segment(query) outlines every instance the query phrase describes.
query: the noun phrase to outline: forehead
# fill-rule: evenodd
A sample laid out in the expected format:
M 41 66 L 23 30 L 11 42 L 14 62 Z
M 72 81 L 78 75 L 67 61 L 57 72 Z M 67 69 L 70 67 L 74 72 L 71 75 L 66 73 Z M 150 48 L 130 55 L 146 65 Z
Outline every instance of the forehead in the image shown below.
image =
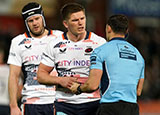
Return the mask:
M 73 19 L 77 19 L 83 17 L 85 17 L 85 13 L 82 11 L 81 11 L 74 13 L 70 14 L 70 17 L 68 18 Z
M 41 18 L 41 15 L 39 14 L 35 14 L 37 15 L 33 15 L 29 17 L 28 17 L 27 21 L 30 20 L 32 20 L 36 18 Z

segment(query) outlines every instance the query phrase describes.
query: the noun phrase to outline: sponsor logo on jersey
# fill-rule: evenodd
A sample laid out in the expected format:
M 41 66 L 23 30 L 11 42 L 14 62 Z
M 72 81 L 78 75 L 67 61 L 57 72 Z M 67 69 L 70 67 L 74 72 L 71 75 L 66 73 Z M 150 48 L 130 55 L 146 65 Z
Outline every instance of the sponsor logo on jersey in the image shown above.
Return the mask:
M 81 47 L 69 47 L 68 50 L 83 50 L 83 48 Z
M 84 52 L 89 53 L 93 51 L 93 48 L 88 48 L 84 50 L 86 51 Z
M 66 44 L 70 43 L 70 41 L 65 41 L 67 42 L 60 42 L 55 45 L 54 48 L 59 48 L 66 47 Z
M 40 64 L 28 64 L 27 66 L 27 61 L 23 63 L 22 66 L 22 70 L 24 74 L 24 81 L 28 86 L 33 85 L 39 85 L 38 81 L 35 79 L 34 79 L 37 75 L 36 70 L 37 72 L 38 66 Z
M 32 45 L 27 46 L 26 44 L 25 47 L 25 48 L 30 49 Z
M 22 65 L 23 67 L 24 65 L 25 71 L 30 72 L 36 73 L 37 70 L 39 65 L 37 64 L 28 64 L 28 65 L 24 63 L 28 63 L 26 62 L 25 61 Z M 33 77 L 34 78 L 36 75 Z
M 58 66 L 90 66 L 90 60 L 78 60 L 72 59 L 74 60 L 63 60 L 58 62 Z
M 124 46 L 124 48 L 128 49 L 128 46 Z
M 32 56 L 27 56 L 25 57 L 25 61 L 34 61 L 41 60 L 42 59 L 42 55 L 30 55 Z
M 30 39 L 26 39 L 26 38 L 22 40 L 18 45 L 27 44 L 31 43 L 31 40 Z
M 64 53 L 67 49 L 66 48 L 63 48 L 59 49 L 60 53 Z
M 71 69 L 62 68 L 58 68 L 57 71 L 59 76 L 63 76 L 64 77 L 68 76 L 73 77 L 76 73 L 72 71 L 71 70 Z
M 135 51 L 132 47 L 128 46 L 125 44 L 118 44 L 119 54 L 120 59 L 121 58 L 133 60 L 137 60 L 136 54 Z
M 38 88 L 35 88 L 36 91 L 55 91 L 55 87 L 49 88 L 43 88 L 45 87 L 41 88 L 42 87 Z

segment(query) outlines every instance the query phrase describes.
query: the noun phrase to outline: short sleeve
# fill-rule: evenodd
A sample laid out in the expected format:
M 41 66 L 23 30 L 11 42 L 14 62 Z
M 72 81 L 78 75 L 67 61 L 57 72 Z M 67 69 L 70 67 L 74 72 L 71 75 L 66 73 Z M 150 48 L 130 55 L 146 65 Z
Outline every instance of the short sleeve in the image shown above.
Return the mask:
M 18 47 L 18 43 L 17 45 L 15 41 L 12 41 L 10 48 L 9 55 L 7 63 L 9 64 L 18 65 L 16 66 L 21 66 L 22 64 L 22 59 L 20 53 L 20 48 Z
M 42 55 L 42 58 L 41 63 L 42 63 L 48 66 L 53 67 L 55 66 L 55 54 L 54 56 L 55 52 L 54 53 L 55 49 L 53 47 L 53 39 L 47 46 L 45 50 Z
M 144 78 L 145 68 L 145 63 L 143 63 L 143 65 L 140 78 L 144 79 L 142 78 Z
M 103 67 L 102 65 L 103 61 L 101 57 L 101 52 L 100 54 L 101 50 L 99 49 L 95 49 L 91 55 L 90 60 L 90 65 L 91 63 L 90 69 L 98 69 L 102 70 L 103 68 Z

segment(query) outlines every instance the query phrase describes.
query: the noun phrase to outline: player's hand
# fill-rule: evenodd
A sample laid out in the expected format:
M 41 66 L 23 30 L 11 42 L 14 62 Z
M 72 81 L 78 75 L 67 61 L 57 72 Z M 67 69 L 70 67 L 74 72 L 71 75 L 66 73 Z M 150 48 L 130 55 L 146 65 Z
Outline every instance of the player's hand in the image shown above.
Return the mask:
M 11 113 L 10 111 L 10 115 L 22 115 L 22 113 L 20 109 L 18 108 L 20 107 L 10 107 Z
M 70 87 L 70 90 L 73 92 L 71 93 L 76 93 L 77 91 L 77 89 L 80 84 L 75 82 L 71 84 L 73 85 Z
M 60 77 L 60 84 L 62 87 L 70 89 L 70 87 L 71 87 L 73 83 L 77 81 L 77 78 L 71 77 Z

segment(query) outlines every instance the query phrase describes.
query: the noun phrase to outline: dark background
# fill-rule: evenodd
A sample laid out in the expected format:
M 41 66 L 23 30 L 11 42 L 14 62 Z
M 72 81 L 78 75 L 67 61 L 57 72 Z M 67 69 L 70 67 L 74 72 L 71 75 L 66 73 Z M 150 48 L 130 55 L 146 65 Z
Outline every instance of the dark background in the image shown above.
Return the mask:
M 145 60 L 146 65 L 145 72 L 145 79 L 144 88 L 142 94 L 138 99 L 138 102 L 159 101 L 160 99 L 160 0 L 0 0 L 0 46 L 4 48 L 6 53 L 5 58 L 5 62 L 7 61 L 10 44 L 12 39 L 17 35 L 25 32 L 24 22 L 21 16 L 21 10 L 25 4 L 31 1 L 35 1 L 41 4 L 44 10 L 47 26 L 51 29 L 56 29 L 60 30 L 65 31 L 65 29 L 62 24 L 60 13 L 60 9 L 65 3 L 72 2 L 77 2 L 81 4 L 86 8 L 87 22 L 87 27 L 88 31 L 92 31 L 101 36 L 105 38 L 105 28 L 107 19 L 110 15 L 119 13 L 127 15 L 130 21 L 129 37 L 128 41 L 136 47 L 140 51 L 143 56 Z

